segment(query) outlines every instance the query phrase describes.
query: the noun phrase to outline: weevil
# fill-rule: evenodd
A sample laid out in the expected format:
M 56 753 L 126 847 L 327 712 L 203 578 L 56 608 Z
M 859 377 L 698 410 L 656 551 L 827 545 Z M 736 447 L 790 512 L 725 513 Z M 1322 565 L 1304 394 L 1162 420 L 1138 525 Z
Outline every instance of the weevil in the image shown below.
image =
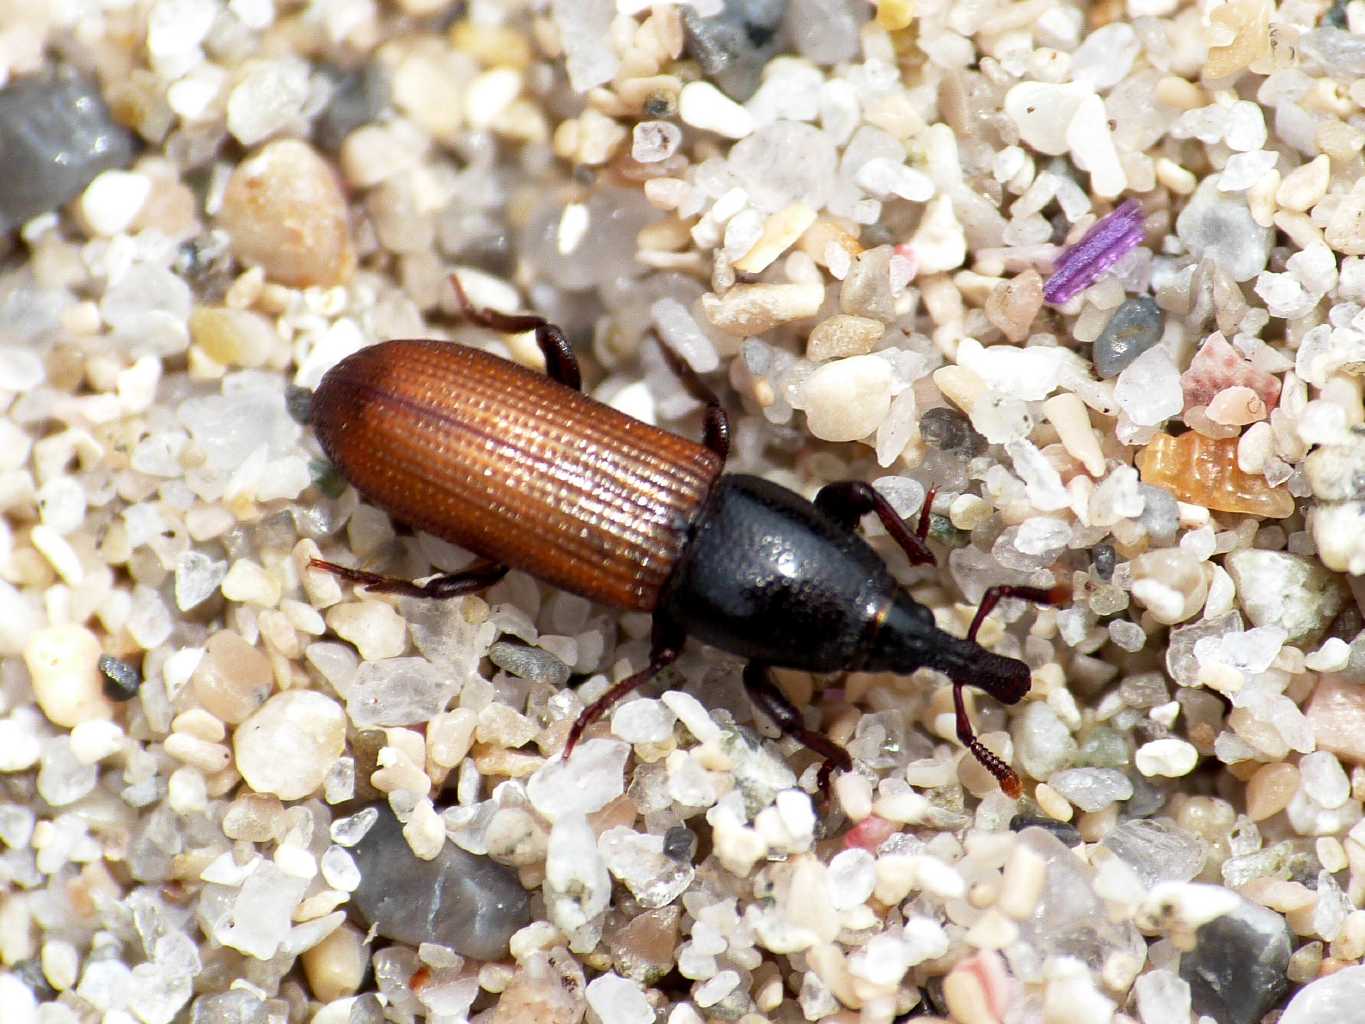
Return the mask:
M 577 359 L 563 331 L 545 319 L 472 307 L 457 277 L 451 279 L 468 320 L 499 332 L 533 332 L 547 365 L 544 374 L 455 342 L 396 339 L 358 350 L 325 373 L 311 399 L 310 419 L 324 453 L 360 494 L 404 523 L 466 548 L 480 558 L 472 567 L 419 584 L 317 560 L 312 564 L 373 591 L 446 599 L 487 588 L 513 567 L 601 604 L 653 614 L 648 665 L 616 684 L 583 711 L 568 734 L 564 756 L 611 706 L 677 660 L 688 636 L 746 659 L 743 683 L 751 699 L 780 729 L 823 757 L 819 785 L 827 787 L 831 771 L 853 766 L 845 749 L 806 725 L 801 714 L 769 677 L 772 666 L 823 674 L 851 671 L 909 673 L 927 666 L 952 680 L 957 739 L 1016 797 L 1022 787 L 1011 768 L 977 739 L 964 703 L 963 686 L 972 684 L 1008 705 L 1021 700 L 1031 687 L 1026 663 L 988 651 L 976 641 L 979 626 L 1001 597 L 1056 603 L 1064 596 L 1055 590 L 1000 585 L 987 590 L 964 639 L 936 627 L 933 614 L 898 584 L 879 555 L 855 532 L 861 516 L 874 513 L 913 564 L 935 563 L 927 542 L 930 496 L 913 531 L 874 487 L 857 479 L 826 484 L 812 501 L 761 477 L 723 472 L 730 444 L 729 420 L 719 401 L 687 364 L 662 345 L 670 366 L 705 408 L 701 444 L 637 420 L 583 394 Z

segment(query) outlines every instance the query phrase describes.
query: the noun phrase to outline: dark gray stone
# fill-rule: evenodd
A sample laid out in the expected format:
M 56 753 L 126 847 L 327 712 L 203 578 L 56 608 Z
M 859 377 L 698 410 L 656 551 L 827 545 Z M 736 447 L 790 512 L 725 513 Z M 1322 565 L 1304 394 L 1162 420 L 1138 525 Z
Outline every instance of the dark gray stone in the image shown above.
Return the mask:
M 1244 899 L 1239 908 L 1204 925 L 1196 934 L 1196 948 L 1181 957 L 1180 975 L 1190 985 L 1193 1008 L 1196 1014 L 1209 1016 L 1223 1024 L 1257 1024 L 1267 1012 L 1278 1005 L 1289 987 L 1286 971 L 1292 951 L 1291 933 L 1282 916 Z
M 329 75 L 334 81 L 334 91 L 327 105 L 314 121 L 314 138 L 322 149 L 333 152 L 339 150 L 346 137 L 354 130 L 374 120 L 389 105 L 390 89 L 386 72 L 376 63 L 353 71 L 333 70 Z
M 1010 831 L 1021 832 L 1028 828 L 1040 828 L 1046 831 L 1062 842 L 1069 849 L 1080 845 L 1082 838 L 1077 828 L 1068 823 L 1045 817 L 1016 814 L 1009 822 Z
M 923 440 L 928 444 L 943 451 L 960 452 L 970 458 L 985 452 L 988 445 L 984 437 L 975 431 L 965 414 L 949 407 L 937 407 L 926 411 L 921 417 L 919 425 Z
M 695 60 L 718 87 L 733 99 L 741 102 L 749 98 L 757 89 L 763 67 L 779 50 L 779 32 L 787 6 L 787 0 L 726 0 L 720 14 L 707 18 L 698 17 L 691 6 L 682 8 L 687 54 Z
M 1094 344 L 1092 357 L 1097 372 L 1101 378 L 1111 378 L 1116 376 L 1139 356 L 1160 341 L 1164 327 L 1164 314 L 1152 297 L 1140 296 L 1125 301 L 1118 308 Z
M 507 641 L 500 641 L 493 644 L 488 653 L 489 658 L 494 664 L 515 676 L 533 683 L 544 683 L 558 688 L 565 685 L 571 674 L 570 667 L 549 651 Z
M 78 72 L 62 70 L 47 76 L 17 80 L 0 91 L 0 169 L 5 185 L 0 191 L 0 232 L 7 231 L 74 198 L 103 170 L 127 166 L 133 158 L 136 146 L 132 133 L 114 121 L 95 82 Z
M 511 935 L 529 922 L 529 896 L 513 870 L 447 842 L 434 860 L 426 861 L 415 857 L 402 834 L 402 827 L 385 803 L 375 805 L 380 812 L 377 822 L 350 851 L 360 871 L 361 882 L 351 899 L 351 906 L 384 937 L 413 946 L 426 942 L 444 945 L 465 956 L 483 960 L 505 957 Z

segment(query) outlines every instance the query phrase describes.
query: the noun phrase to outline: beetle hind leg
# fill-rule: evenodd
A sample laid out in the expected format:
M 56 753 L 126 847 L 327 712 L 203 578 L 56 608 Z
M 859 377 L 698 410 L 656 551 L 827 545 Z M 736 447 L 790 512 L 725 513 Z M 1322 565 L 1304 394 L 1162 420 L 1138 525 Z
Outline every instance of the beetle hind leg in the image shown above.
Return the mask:
M 770 678 L 767 665 L 759 662 L 750 662 L 744 669 L 743 682 L 753 704 L 772 720 L 784 735 L 790 736 L 825 759 L 818 773 L 818 784 L 822 793 L 828 794 L 830 778 L 834 770 L 849 771 L 853 766 L 852 759 L 846 750 L 822 734 L 806 727 L 800 712 Z
M 422 584 L 408 580 L 361 570 L 314 558 L 309 561 L 309 568 L 325 571 L 354 584 L 363 586 L 367 592 L 397 594 L 402 596 L 437 599 L 447 599 L 473 593 L 488 588 L 503 578 L 508 571 L 508 566 L 490 562 L 480 562 L 461 572 L 439 575 Z
M 472 305 L 456 273 L 450 279 L 464 317 L 477 325 L 505 333 L 521 333 L 535 330 L 536 340 L 546 363 L 546 374 L 558 382 L 575 390 L 582 390 L 581 372 L 572 346 L 560 328 L 541 317 L 533 315 L 508 314 Z
M 662 670 L 676 661 L 681 652 L 684 640 L 681 633 L 656 618 L 649 663 L 644 669 L 631 675 L 614 685 L 581 712 L 570 731 L 563 750 L 563 757 L 567 760 L 586 729 L 598 720 L 624 697 L 647 683 Z

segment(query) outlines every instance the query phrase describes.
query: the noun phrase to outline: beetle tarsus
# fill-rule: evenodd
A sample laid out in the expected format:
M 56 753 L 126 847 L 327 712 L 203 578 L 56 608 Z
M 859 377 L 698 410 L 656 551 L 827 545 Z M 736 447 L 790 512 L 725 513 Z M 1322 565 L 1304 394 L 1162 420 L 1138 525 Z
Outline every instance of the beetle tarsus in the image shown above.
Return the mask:
M 339 565 L 328 561 L 314 558 L 309 561 L 309 568 L 325 571 L 364 588 L 367 592 L 397 594 L 401 596 L 435 599 L 448 599 L 477 592 L 495 584 L 508 573 L 508 566 L 490 562 L 481 562 L 461 572 L 437 576 L 421 584 L 412 581 Z
M 927 532 L 927 519 L 921 514 L 920 532 L 911 531 L 887 500 L 871 485 L 859 479 L 826 484 L 815 497 L 815 505 L 847 529 L 853 530 L 862 516 L 869 513 L 875 513 L 887 531 L 902 549 L 912 565 L 933 565 L 937 562 L 924 539 Z M 933 499 L 931 491 L 925 500 L 925 509 Z
M 778 727 L 782 734 L 793 738 L 822 757 L 824 762 L 818 772 L 817 781 L 820 791 L 828 798 L 831 776 L 834 770 L 849 771 L 853 766 L 851 757 L 845 749 L 820 733 L 806 728 L 800 712 L 770 678 L 767 665 L 759 662 L 751 662 L 744 668 L 743 681 L 752 702 Z
M 457 274 L 451 274 L 450 279 L 464 317 L 477 325 L 505 333 L 522 333 L 535 330 L 537 344 L 545 359 L 547 376 L 575 390 L 582 391 L 581 372 L 572 345 L 559 327 L 538 316 L 526 314 L 508 314 L 487 308 L 473 306 Z
M 1022 786 L 1018 776 L 1001 758 L 987 748 L 975 734 L 966 709 L 962 683 L 953 682 L 953 691 L 956 733 L 959 740 L 970 752 L 998 781 L 1002 790 L 1009 796 L 1016 799 L 1022 794 Z

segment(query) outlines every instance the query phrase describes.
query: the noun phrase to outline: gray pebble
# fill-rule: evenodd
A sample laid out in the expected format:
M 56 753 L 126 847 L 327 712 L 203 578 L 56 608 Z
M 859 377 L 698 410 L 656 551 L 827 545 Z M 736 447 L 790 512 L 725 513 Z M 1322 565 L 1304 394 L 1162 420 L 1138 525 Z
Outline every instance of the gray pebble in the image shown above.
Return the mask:
M 446 946 L 463 955 L 483 960 L 505 957 L 511 935 L 530 921 L 529 895 L 520 885 L 516 872 L 485 857 L 472 854 L 447 841 L 436 858 L 426 862 L 415 857 L 402 834 L 402 827 L 385 804 L 377 804 L 379 819 L 350 851 L 362 876 L 350 904 L 383 937 L 414 946 L 427 942 Z
M 1139 520 L 1152 540 L 1164 544 L 1174 540 L 1179 523 L 1179 512 L 1177 500 L 1167 489 L 1151 485 L 1139 484 L 1145 499 L 1144 509 Z
M 682 8 L 686 40 L 686 53 L 694 59 L 721 90 L 741 103 L 757 90 L 763 66 L 779 49 L 778 33 L 787 7 L 787 0 L 725 0 L 723 11 L 713 17 L 700 18 L 690 6 Z
M 874 8 L 869 4 L 855 0 L 791 0 L 785 26 L 792 40 L 792 48 L 812 62 L 823 65 L 830 65 L 846 60 L 856 59 L 860 51 L 861 42 L 860 29 Z
M 114 121 L 95 82 L 79 72 L 63 70 L 49 76 L 17 80 L 0 92 L 0 166 L 4 169 L 5 185 L 0 191 L 0 232 L 5 232 L 76 197 L 101 171 L 127 166 L 133 158 L 136 144 L 132 133 Z
M 488 653 L 489 658 L 494 664 L 515 676 L 533 683 L 546 683 L 555 687 L 563 687 L 570 677 L 570 667 L 549 651 L 509 642 L 501 641 L 492 645 Z
M 1212 921 L 1197 930 L 1195 950 L 1181 955 L 1180 975 L 1190 985 L 1193 1008 L 1196 1014 L 1209 1016 L 1223 1024 L 1254 1024 L 1279 1003 L 1289 986 L 1286 971 L 1292 951 L 1291 936 L 1284 918 L 1271 910 L 1244 900 L 1237 909 Z
M 1096 371 L 1102 379 L 1116 376 L 1139 356 L 1159 342 L 1164 328 L 1164 315 L 1154 299 L 1147 295 L 1126 300 L 1120 305 L 1094 344 L 1093 359 Z

